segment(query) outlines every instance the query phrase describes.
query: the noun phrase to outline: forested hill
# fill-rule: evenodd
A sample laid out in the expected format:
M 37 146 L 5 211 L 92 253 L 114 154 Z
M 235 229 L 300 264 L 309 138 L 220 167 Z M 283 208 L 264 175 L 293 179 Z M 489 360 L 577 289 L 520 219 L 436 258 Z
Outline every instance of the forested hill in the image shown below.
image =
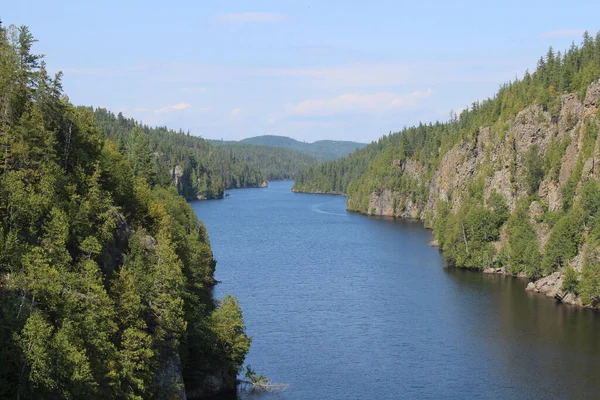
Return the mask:
M 344 141 L 322 140 L 311 143 L 301 142 L 292 138 L 273 135 L 264 135 L 255 137 L 243 139 L 239 143 L 289 148 L 307 154 L 316 158 L 320 161 L 334 160 L 352 153 L 357 149 L 364 147 L 367 144 L 348 141 Z
M 265 175 L 268 180 L 283 180 L 294 179 L 300 172 L 309 167 L 315 165 L 319 162 L 316 158 L 304 153 L 289 148 L 268 146 L 264 145 L 256 145 L 230 141 L 208 140 L 211 144 L 231 154 L 237 160 L 247 163 L 251 165 Z
M 171 130 L 165 127 L 149 127 L 130 118 L 125 118 L 121 113 L 117 115 L 103 108 L 98 108 L 94 110 L 95 121 L 103 132 L 117 144 L 120 151 L 127 154 L 131 161 L 134 170 L 145 170 L 145 177 L 149 183 L 173 184 L 186 199 L 204 199 L 223 198 L 224 189 L 266 186 L 266 176 L 254 166 L 235 157 L 234 153 L 217 148 L 204 139 L 179 131 Z
M 124 135 L 123 152 L 96 124 L 94 114 L 90 108 L 73 106 L 62 92 L 60 74 L 50 78 L 41 57 L 31 51 L 34 40 L 28 29 L 0 26 L 0 300 L 0 398 L 23 399 L 166 399 L 192 397 L 234 388 L 249 345 L 237 300 L 231 296 L 215 304 L 211 298 L 215 265 L 206 230 L 188 205 L 153 162 L 156 151 L 188 154 L 193 148 L 178 147 L 175 138 L 186 144 L 201 144 L 181 135 L 164 135 L 168 140 L 153 142 L 155 134 L 141 126 Z M 128 127 L 132 121 L 118 121 Z
M 346 158 L 307 169 L 297 178 L 294 190 L 309 192 L 337 192 L 347 194 L 347 208 L 365 213 L 424 219 L 431 227 L 447 261 L 451 265 L 525 276 L 535 279 L 528 288 L 579 305 L 597 305 L 600 301 L 600 172 L 598 167 L 600 144 L 600 33 L 594 38 L 586 33 L 582 44 L 559 53 L 551 49 L 539 60 L 536 70 L 521 79 L 502 85 L 495 97 L 477 103 L 445 123 L 421 124 L 387 136 Z

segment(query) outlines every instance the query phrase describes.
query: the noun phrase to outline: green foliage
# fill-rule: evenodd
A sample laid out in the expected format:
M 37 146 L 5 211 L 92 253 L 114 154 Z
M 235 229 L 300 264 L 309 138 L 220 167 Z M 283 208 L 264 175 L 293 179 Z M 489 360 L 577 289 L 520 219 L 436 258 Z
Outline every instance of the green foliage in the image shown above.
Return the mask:
M 454 112 L 446 123 L 420 124 L 383 137 L 345 158 L 305 169 L 298 177 L 294 187 L 296 191 L 313 192 L 330 192 L 347 194 L 349 207 L 355 210 L 366 212 L 365 206 L 374 189 L 383 189 L 388 182 L 398 183 L 398 171 L 388 161 L 392 158 L 401 162 L 407 159 L 418 161 L 430 175 L 450 148 L 465 147 L 476 152 L 480 126 L 498 127 L 505 140 L 509 121 L 515 118 L 518 112 L 533 104 L 539 104 L 554 117 L 558 117 L 560 109 L 560 96 L 565 93 L 582 93 L 595 80 L 600 77 L 600 35 L 593 39 L 587 35 L 580 47 L 573 46 L 561 54 L 556 54 L 551 50 L 538 63 L 536 71 L 532 74 L 526 72 L 522 79 L 503 84 L 494 97 L 481 102 L 475 102 L 458 116 Z M 569 134 L 551 139 L 543 158 L 543 174 L 540 166 L 542 159 L 534 157 L 537 150 L 534 146 L 525 158 L 526 185 L 530 193 L 534 193 L 545 174 L 557 181 L 560 170 L 561 160 L 571 140 Z M 592 143 L 592 137 L 598 133 L 590 125 L 588 142 Z M 510 164 L 513 181 L 515 179 L 516 165 L 514 161 Z M 430 176 L 424 176 L 424 184 Z M 573 116 L 570 124 L 574 124 Z
M 565 212 L 561 209 L 560 209 L 556 211 L 548 211 L 550 210 L 545 211 L 538 222 L 543 222 L 547 223 L 552 229 L 556 224 L 565 214 Z
M 352 153 L 356 150 L 366 146 L 367 144 L 347 141 L 322 140 L 311 143 L 301 142 L 288 137 L 271 135 L 265 135 L 243 139 L 239 143 L 244 145 L 248 144 L 291 149 L 315 158 L 320 161 L 328 161 L 338 159 Z M 219 141 L 212 141 L 216 144 Z
M 596 180 L 591 179 L 587 179 L 583 184 L 581 191 L 580 203 L 587 225 L 593 225 L 595 221 L 594 218 L 600 210 L 600 186 Z
M 567 148 L 569 145 L 571 140 L 570 136 L 566 135 L 561 139 L 555 137 L 551 139 L 545 154 L 544 162 L 544 166 L 546 173 L 548 173 L 553 180 L 557 181 L 559 176 L 561 163 L 562 158 L 565 153 Z
M 435 213 L 435 217 L 433 221 L 433 228 L 435 236 L 438 242 L 439 247 L 443 249 L 444 247 L 446 237 L 448 237 L 448 225 L 447 223 L 452 212 L 451 207 L 448 201 L 440 200 L 436 204 Z
M 156 182 L 157 166 L 157 162 L 150 149 L 147 136 L 139 126 L 135 126 L 127 138 L 125 151 L 129 159 L 133 174 L 144 179 L 153 187 Z
M 573 203 L 577 186 L 581 178 L 583 167 L 583 160 L 581 156 L 580 156 L 566 184 L 562 189 L 563 199 L 563 209 L 566 210 L 570 209 L 573 205 Z
M 565 293 L 569 293 L 578 294 L 579 280 L 579 275 L 577 271 L 573 268 L 569 266 L 567 267 L 563 276 L 563 280 L 562 289 Z
M 556 224 L 545 247 L 544 255 L 542 260 L 541 269 L 541 273 L 545 275 L 549 274 L 559 267 L 565 267 L 569 259 L 577 255 L 578 247 L 582 240 L 582 233 L 584 218 L 583 212 L 579 208 L 574 208 L 561 218 Z
M 241 309 L 236 298 L 229 295 L 219 302 L 218 307 L 212 314 L 212 323 L 213 329 L 218 339 L 228 351 L 230 364 L 229 363 L 230 370 L 235 371 L 236 374 L 240 372 L 251 342 L 251 338 L 246 335 L 242 317 Z
M 495 197 L 492 202 L 496 208 L 490 209 L 473 202 L 465 202 L 456 213 L 452 214 L 444 203 L 438 204 L 438 215 L 434 226 L 441 228 L 436 234 L 446 260 L 452 265 L 475 269 L 484 269 L 493 265 L 496 256 L 496 252 L 493 242 L 499 239 L 500 229 L 508 216 L 506 202 L 500 197 Z
M 247 144 L 243 142 L 210 141 L 210 143 L 217 147 L 230 152 L 236 160 L 247 163 L 263 173 L 268 180 L 284 180 L 293 179 L 303 170 L 318 163 L 317 159 L 309 155 L 290 148 L 261 145 Z
M 598 250 L 596 248 L 585 257 L 582 269 L 582 276 L 577 288 L 583 304 L 590 305 L 597 305 L 600 298 L 600 262 Z
M 265 385 L 269 383 L 269 379 L 265 376 L 261 375 L 257 375 L 257 374 L 252 368 L 250 365 L 247 365 L 246 370 L 245 377 L 251 384 L 255 386 L 260 385 Z
M 434 213 L 427 215 L 448 264 L 470 268 L 483 268 L 494 265 L 502 265 L 512 274 L 524 273 L 533 278 L 567 267 L 568 260 L 575 256 L 584 240 L 600 242 L 600 191 L 596 178 L 583 177 L 584 166 L 593 155 L 598 136 L 597 115 L 586 117 L 581 125 L 575 113 L 561 116 L 561 96 L 567 92 L 584 96 L 588 86 L 600 78 L 600 34 L 593 38 L 586 34 L 580 47 L 573 46 L 563 53 L 556 53 L 551 49 L 539 61 L 534 73 L 526 72 L 522 78 L 502 85 L 493 98 L 475 102 L 459 116 L 452 112 L 448 121 L 417 125 L 389 134 L 344 158 L 305 169 L 297 179 L 293 190 L 309 192 L 329 192 L 347 194 L 347 209 L 368 213 L 371 196 L 390 189 L 394 194 L 395 215 L 399 215 L 404 203 L 411 202 L 419 211 L 431 207 L 430 200 L 437 201 Z M 529 206 L 538 195 L 541 183 L 546 179 L 558 182 L 563 160 L 572 139 L 576 138 L 580 155 L 567 182 L 562 187 L 562 207 L 551 212 L 545 204 L 544 214 L 530 221 Z M 534 144 L 522 155 L 512 127 L 531 123 L 526 113 L 518 113 L 533 105 L 541 105 L 534 122 L 545 129 L 563 117 L 562 131 L 553 135 L 543 152 L 541 145 Z M 520 200 L 511 215 L 501 196 L 494 194 L 485 199 L 489 178 L 501 168 L 506 168 L 511 181 L 510 194 Z M 579 284 L 572 282 L 572 289 L 582 287 L 589 302 L 597 298 L 595 280 L 600 274 L 595 268 L 595 262 L 589 261 Z M 452 167 L 477 160 L 473 169 L 458 177 L 463 180 L 455 187 L 444 179 L 457 179 L 451 171 L 444 171 L 446 161 Z M 549 239 L 542 252 L 538 241 L 536 223 L 541 223 L 540 230 L 551 228 Z M 429 189 L 434 178 L 439 177 L 437 189 L 445 198 L 429 198 Z M 504 146 L 499 157 L 491 157 L 499 144 Z M 500 240 L 500 232 L 505 233 L 507 240 Z M 500 254 L 496 254 L 496 246 L 501 246 Z M 520 160 L 524 170 L 518 170 Z
M 524 164 L 526 171 L 525 181 L 529 194 L 536 193 L 544 177 L 544 171 L 543 158 L 540 152 L 538 144 L 534 144 L 525 155 L 524 160 Z
M 230 151 L 211 145 L 208 141 L 181 131 L 170 130 L 165 127 L 151 127 L 124 117 L 120 112 L 117 116 L 106 109 L 98 108 L 93 111 L 96 122 L 103 132 L 114 142 L 121 144 L 120 150 L 126 155 L 135 176 L 142 178 L 151 186 L 176 186 L 178 193 L 189 199 L 204 199 L 223 198 L 224 189 L 248 187 L 257 187 L 267 179 L 262 172 Z
M 505 261 L 504 260 L 507 271 L 513 274 L 526 273 L 528 277 L 534 278 L 540 276 L 540 259 L 541 257 L 536 233 L 530 223 L 528 213 L 527 204 L 520 204 L 515 210 L 507 222 L 507 230 L 509 242 Z
M 506 222 L 510 214 L 510 210 L 506 202 L 505 198 L 501 195 L 494 191 L 493 191 L 489 197 L 487 201 L 487 207 L 493 212 L 492 217 L 494 225 L 499 232 L 500 227 Z M 496 233 L 495 238 L 497 239 L 498 235 Z
M 0 109 L 7 110 L 0 117 L 0 265 L 0 397 L 28 399 L 78 399 L 82 398 L 139 399 L 151 398 L 161 391 L 155 380 L 160 368 L 162 354 L 175 354 L 182 359 L 185 385 L 194 385 L 208 374 L 228 368 L 238 372 L 249 346 L 237 302 L 230 297 L 214 315 L 215 304 L 210 297 L 215 264 L 204 226 L 198 221 L 191 208 L 170 184 L 170 179 L 163 180 L 165 166 L 154 155 L 157 143 L 167 145 L 175 136 L 147 133 L 142 125 L 130 124 L 124 118 L 120 149 L 111 142 L 95 124 L 92 109 L 71 106 L 60 90 L 60 75 L 50 79 L 39 57 L 29 54 L 32 38 L 26 28 L 4 28 L 0 26 Z M 236 316 L 236 335 L 226 337 L 227 317 Z M 207 185 L 215 193 L 223 190 L 220 175 Z M 178 146 L 173 152 L 190 154 L 190 147 Z

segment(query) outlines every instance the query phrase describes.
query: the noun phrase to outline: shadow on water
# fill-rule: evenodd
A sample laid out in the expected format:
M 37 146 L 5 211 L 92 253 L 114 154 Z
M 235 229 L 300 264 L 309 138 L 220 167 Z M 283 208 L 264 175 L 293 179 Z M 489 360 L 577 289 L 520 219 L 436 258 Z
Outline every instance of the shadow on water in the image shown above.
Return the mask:
M 469 323 L 471 327 L 477 326 L 480 338 L 499 348 L 495 355 L 500 360 L 512 382 L 518 382 L 532 392 L 533 396 L 541 398 L 597 398 L 600 373 L 600 312 L 563 304 L 552 298 L 525 290 L 528 280 L 509 276 L 490 274 L 456 268 L 447 267 L 443 269 L 455 284 L 463 307 L 478 307 Z

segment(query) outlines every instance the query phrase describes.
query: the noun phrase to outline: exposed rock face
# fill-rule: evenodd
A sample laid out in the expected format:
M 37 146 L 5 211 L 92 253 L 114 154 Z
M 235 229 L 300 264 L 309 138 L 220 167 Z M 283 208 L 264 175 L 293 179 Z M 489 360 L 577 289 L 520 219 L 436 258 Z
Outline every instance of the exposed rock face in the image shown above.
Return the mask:
M 377 193 L 378 192 L 373 192 L 369 200 L 368 213 L 372 215 L 393 216 L 398 217 L 415 219 L 419 217 L 420 213 L 418 208 L 411 199 L 405 198 L 399 194 L 388 189 L 385 189 Z
M 260 188 L 264 188 L 268 187 L 268 181 L 263 181 L 262 183 L 257 186 Z
M 486 199 L 493 191 L 501 194 L 513 209 L 517 200 L 527 195 L 527 191 L 523 181 L 525 172 L 524 158 L 531 146 L 537 145 L 542 157 L 553 140 L 559 140 L 568 136 L 572 139 L 562 157 L 558 181 L 547 179 L 540 186 L 539 195 L 552 211 L 562 208 L 562 188 L 570 177 L 582 149 L 581 138 L 582 125 L 586 116 L 597 121 L 598 105 L 600 101 L 600 81 L 590 85 L 583 103 L 575 94 L 563 95 L 561 99 L 562 106 L 558 120 L 552 121 L 552 116 L 539 105 L 528 107 L 517 114 L 513 121 L 508 122 L 508 132 L 499 132 L 497 127 L 485 127 L 480 129 L 474 141 L 467 142 L 446 152 L 430 182 L 422 182 L 427 170 L 414 160 L 395 160 L 391 168 L 402 170 L 405 175 L 420 182 L 429 184 L 429 197 L 421 210 L 399 194 L 386 189 L 373 192 L 369 204 L 369 214 L 404 216 L 423 218 L 426 213 L 435 211 L 435 205 L 438 200 L 450 200 L 455 211 L 459 206 L 467 186 L 487 167 L 492 173 L 486 177 L 484 191 Z M 594 151 L 595 157 L 586 160 L 583 171 L 585 175 L 597 175 L 598 152 Z M 596 143 L 596 150 L 600 147 L 600 143 Z
M 426 170 L 422 165 L 415 161 L 410 159 L 400 163 L 404 174 L 405 175 L 413 179 L 420 179 L 426 171 Z
M 160 351 L 160 364 L 158 372 L 155 378 L 155 382 L 158 388 L 158 393 L 156 394 L 156 398 L 162 400 L 187 400 L 183 378 L 181 363 L 178 353 L 173 351 L 169 346 L 163 346 Z
M 600 102 L 600 81 L 593 83 L 588 87 L 584 101 L 583 105 L 584 107 L 584 116 L 590 116 L 597 112 L 597 110 L 600 105 L 599 100 Z
M 485 274 L 505 274 L 506 272 L 504 268 L 487 268 L 483 270 L 484 275 Z
M 369 214 L 388 216 L 394 216 L 396 207 L 395 202 L 394 195 L 392 191 L 388 189 L 385 189 L 379 193 L 373 193 L 370 198 L 369 203 Z
M 416 203 L 412 199 L 402 195 L 401 193 L 388 189 L 383 189 L 372 193 L 369 200 L 368 209 L 368 214 L 399 217 L 412 219 L 419 218 L 421 211 Z M 418 182 L 422 181 L 422 177 L 426 172 L 426 168 L 416 161 L 410 160 L 394 160 L 392 168 L 402 171 L 402 174 Z
M 204 377 L 199 386 L 187 392 L 187 398 L 191 400 L 196 399 L 212 398 L 217 395 L 222 396 L 231 396 L 232 399 L 236 398 L 237 390 L 237 383 L 236 376 L 233 376 L 228 372 L 224 368 Z
M 550 211 L 556 211 L 562 208 L 562 192 L 560 186 L 556 182 L 548 180 L 542 181 L 539 191 L 540 197 L 546 201 L 548 205 Z
M 555 272 L 552 274 L 542 278 L 534 282 L 529 282 L 526 290 L 533 292 L 542 294 L 548 297 L 557 299 L 564 303 L 579 306 L 583 305 L 580 299 L 576 296 L 570 293 L 567 294 L 563 292 L 562 288 L 563 280 L 563 276 L 561 272 Z
M 122 214 L 112 211 L 111 213 L 114 223 L 113 240 L 102 248 L 101 262 L 104 270 L 109 280 L 115 268 L 122 264 L 124 251 L 127 249 L 129 239 L 133 232 L 126 219 Z
M 180 180 L 183 175 L 183 169 L 178 165 L 173 169 L 169 169 L 169 173 L 172 177 L 175 186 L 179 186 L 180 184 Z
M 531 202 L 529 209 L 529 214 L 530 218 L 529 221 L 534 230 L 535 230 L 539 245 L 542 249 L 545 246 L 550 236 L 551 230 L 548 224 L 544 223 L 538 222 L 541 218 L 544 213 L 542 207 L 538 201 Z
M 600 125 L 600 80 L 590 85 L 583 100 L 576 94 L 564 94 L 560 100 L 561 107 L 558 117 L 553 117 L 539 105 L 528 107 L 518 113 L 512 121 L 504 121 L 493 126 L 480 128 L 474 138 L 463 142 L 445 153 L 435 170 L 429 171 L 415 160 L 394 160 L 390 167 L 395 174 L 400 169 L 403 175 L 428 188 L 428 197 L 417 204 L 411 197 L 387 188 L 380 188 L 370 194 L 367 214 L 426 219 L 435 216 L 436 205 L 439 200 L 449 201 L 454 213 L 459 209 L 467 193 L 467 188 L 478 179 L 484 179 L 483 195 L 486 200 L 494 192 L 503 196 L 512 212 L 519 201 L 529 196 L 526 180 L 527 169 L 525 165 L 526 155 L 535 144 L 539 152 L 539 157 L 547 157 L 548 151 L 561 146 L 560 161 L 553 176 L 549 176 L 540 184 L 536 200 L 529 204 L 530 222 L 535 231 L 541 248 L 546 245 L 552 228 L 541 218 L 545 211 L 557 211 L 563 209 L 563 191 L 579 163 L 582 173 L 575 190 L 575 199 L 579 194 L 582 180 L 587 177 L 599 178 L 598 166 L 600 162 L 600 134 L 596 140 L 591 157 L 583 160 L 585 132 L 591 122 Z M 545 294 L 550 297 L 558 296 L 566 303 L 581 305 L 580 301 L 575 295 L 561 293 L 562 272 L 555 273 L 529 284 L 528 290 Z M 504 238 L 494 244 L 499 252 L 507 242 L 505 233 Z M 506 273 L 501 269 L 489 269 L 486 273 Z M 356 199 L 349 198 L 349 204 L 360 204 Z M 577 269 L 577 257 L 570 264 Z M 585 251 L 580 248 L 579 261 Z

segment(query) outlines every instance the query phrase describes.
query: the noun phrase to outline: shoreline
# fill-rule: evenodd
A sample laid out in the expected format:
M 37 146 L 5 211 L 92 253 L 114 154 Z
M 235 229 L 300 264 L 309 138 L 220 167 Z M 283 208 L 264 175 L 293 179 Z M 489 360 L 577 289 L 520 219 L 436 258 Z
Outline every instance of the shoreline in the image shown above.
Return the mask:
M 306 194 L 325 195 L 336 195 L 340 196 L 347 197 L 346 194 L 339 192 L 312 192 L 297 190 L 292 188 L 291 191 L 291 192 L 295 193 Z M 352 211 L 354 210 L 350 210 L 346 209 L 348 211 Z
M 549 275 L 534 279 L 528 277 L 522 272 L 518 274 L 513 274 L 506 271 L 505 267 L 496 268 L 476 269 L 454 266 L 453 268 L 469 269 L 474 271 L 478 271 L 487 275 L 502 275 L 527 280 L 529 281 L 525 289 L 528 292 L 539 294 L 563 304 L 579 308 L 600 311 L 600 306 L 584 305 L 579 297 L 573 293 L 567 293 L 562 290 L 563 274 L 561 271 L 556 271 Z M 374 216 L 379 217 L 387 217 L 396 219 L 413 220 L 424 222 L 423 218 L 413 218 L 372 214 L 346 208 L 346 211 L 355 212 L 368 217 Z M 336 195 L 347 197 L 344 193 L 325 192 L 311 192 L 299 191 L 292 189 L 293 193 Z M 437 240 L 434 239 L 427 245 L 436 248 L 443 254 L 443 252 L 438 245 Z M 425 226 L 426 229 L 433 231 L 431 228 Z

